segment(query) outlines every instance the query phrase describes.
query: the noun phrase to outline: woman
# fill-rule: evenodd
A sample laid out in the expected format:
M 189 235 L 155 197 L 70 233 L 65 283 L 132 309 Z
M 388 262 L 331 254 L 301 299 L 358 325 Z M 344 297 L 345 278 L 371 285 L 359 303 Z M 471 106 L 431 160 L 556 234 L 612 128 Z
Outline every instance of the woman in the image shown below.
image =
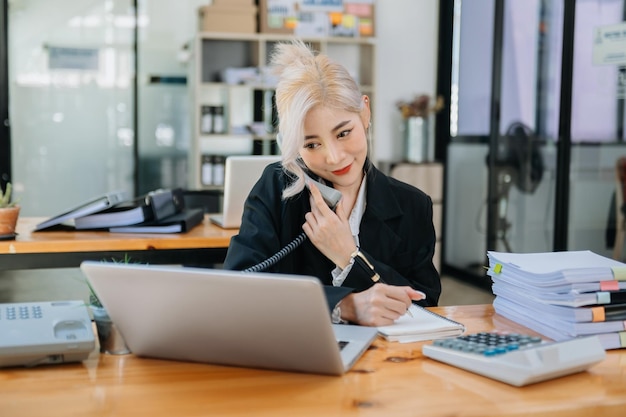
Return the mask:
M 315 55 L 302 41 L 277 45 L 271 61 L 280 77 L 276 89 L 276 100 L 279 122 L 278 142 L 281 149 L 282 161 L 267 168 L 247 199 L 239 234 L 231 240 L 224 266 L 228 269 L 244 270 L 269 258 L 303 232 L 309 238 L 267 271 L 314 276 L 322 281 L 334 323 L 347 322 L 373 326 L 388 325 L 405 313 L 413 301 L 423 305 L 436 305 L 441 291 L 439 276 L 432 262 L 435 243 L 431 199 L 418 189 L 386 176 L 374 167 L 368 158 L 368 132 L 371 114 L 369 98 L 361 94 L 357 85 L 345 68 L 331 61 L 325 55 Z M 342 196 L 334 211 L 325 202 L 318 188 L 310 178 L 324 183 L 341 192 Z

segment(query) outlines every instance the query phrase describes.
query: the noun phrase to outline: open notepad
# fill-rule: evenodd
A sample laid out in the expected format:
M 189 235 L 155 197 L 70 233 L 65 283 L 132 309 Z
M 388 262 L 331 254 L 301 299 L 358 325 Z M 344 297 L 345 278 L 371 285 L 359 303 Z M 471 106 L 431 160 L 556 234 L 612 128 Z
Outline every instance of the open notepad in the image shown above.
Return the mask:
M 390 341 L 396 341 L 404 343 L 431 340 L 446 337 L 452 337 L 460 335 L 465 331 L 465 325 L 447 318 L 417 305 L 412 305 L 407 313 L 396 321 L 391 325 L 378 327 L 379 333 L 386 339 Z

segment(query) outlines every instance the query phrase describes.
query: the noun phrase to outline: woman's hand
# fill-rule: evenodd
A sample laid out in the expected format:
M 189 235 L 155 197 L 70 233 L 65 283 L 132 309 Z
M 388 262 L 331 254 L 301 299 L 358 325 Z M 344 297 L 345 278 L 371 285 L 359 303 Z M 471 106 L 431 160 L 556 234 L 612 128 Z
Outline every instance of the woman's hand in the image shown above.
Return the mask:
M 350 227 L 347 214 L 342 199 L 338 204 L 334 213 L 328 206 L 324 200 L 319 190 L 315 184 L 310 183 L 309 187 L 311 195 L 310 199 L 311 203 L 311 211 L 305 215 L 305 222 L 303 226 L 303 230 L 316 248 L 338 266 L 342 269 L 350 263 L 350 256 L 356 249 L 356 245 Z
M 345 297 L 341 302 L 341 317 L 345 320 L 362 325 L 371 326 L 381 326 L 393 324 L 394 321 L 405 314 L 413 301 L 421 300 L 425 298 L 425 294 L 410 287 L 406 286 L 396 286 L 378 283 L 363 292 L 353 293 Z

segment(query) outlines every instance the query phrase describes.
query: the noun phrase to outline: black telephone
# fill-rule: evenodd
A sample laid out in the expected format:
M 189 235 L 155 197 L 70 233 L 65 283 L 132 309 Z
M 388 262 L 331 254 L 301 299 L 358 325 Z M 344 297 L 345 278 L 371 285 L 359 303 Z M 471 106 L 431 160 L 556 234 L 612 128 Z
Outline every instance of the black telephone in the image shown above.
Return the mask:
M 308 176 L 306 176 L 306 179 L 314 183 L 320 191 L 324 200 L 330 208 L 334 211 L 342 196 L 339 191 L 326 185 L 312 179 Z M 307 183 L 307 189 L 309 186 L 307 181 Z
M 302 232 L 292 241 L 271 257 L 247 269 L 243 270 L 243 272 L 260 272 L 265 270 L 275 264 L 302 244 L 307 238 L 306 234 Z M 312 179 L 308 175 L 304 174 L 307 180 L 307 189 L 309 186 L 309 181 L 315 184 L 320 191 L 324 200 L 330 208 L 334 211 L 342 196 L 340 192 L 326 185 Z

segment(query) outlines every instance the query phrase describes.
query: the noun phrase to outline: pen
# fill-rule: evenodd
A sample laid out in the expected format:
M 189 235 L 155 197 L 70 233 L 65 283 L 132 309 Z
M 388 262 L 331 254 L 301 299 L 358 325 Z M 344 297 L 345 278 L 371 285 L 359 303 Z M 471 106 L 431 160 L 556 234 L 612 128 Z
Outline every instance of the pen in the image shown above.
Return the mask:
M 361 251 L 359 247 L 349 256 L 354 260 L 354 262 L 367 270 L 372 273 L 371 280 L 375 283 L 387 284 L 385 280 L 376 272 L 372 264 Z M 406 312 L 411 318 L 413 315 L 409 308 L 407 308 Z

